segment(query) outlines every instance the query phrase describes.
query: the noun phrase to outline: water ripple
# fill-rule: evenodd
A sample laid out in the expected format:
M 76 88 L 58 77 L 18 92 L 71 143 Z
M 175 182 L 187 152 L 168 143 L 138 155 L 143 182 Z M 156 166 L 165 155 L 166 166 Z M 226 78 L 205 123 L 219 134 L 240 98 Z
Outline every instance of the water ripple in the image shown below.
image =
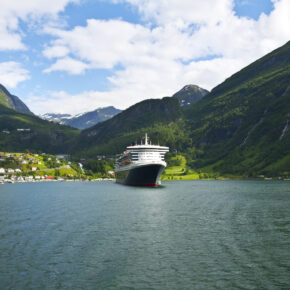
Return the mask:
M 0 280 L 2 289 L 196 289 L 290 289 L 290 207 L 289 182 L 275 181 L 188 181 L 186 182 L 167 182 L 161 187 L 152 189 L 121 186 L 111 183 L 62 183 L 1 185 L 0 192 Z

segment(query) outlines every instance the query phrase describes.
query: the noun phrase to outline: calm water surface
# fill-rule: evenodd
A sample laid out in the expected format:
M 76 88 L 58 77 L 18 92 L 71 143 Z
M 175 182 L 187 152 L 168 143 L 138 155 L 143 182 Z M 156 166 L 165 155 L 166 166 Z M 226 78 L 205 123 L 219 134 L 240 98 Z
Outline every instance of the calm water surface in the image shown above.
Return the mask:
M 181 181 L 179 182 L 164 182 L 161 188 L 138 188 L 122 186 L 111 182 L 105 183 L 53 183 L 9 184 L 0 185 L 0 289 L 202 289 L 290 289 L 290 181 Z

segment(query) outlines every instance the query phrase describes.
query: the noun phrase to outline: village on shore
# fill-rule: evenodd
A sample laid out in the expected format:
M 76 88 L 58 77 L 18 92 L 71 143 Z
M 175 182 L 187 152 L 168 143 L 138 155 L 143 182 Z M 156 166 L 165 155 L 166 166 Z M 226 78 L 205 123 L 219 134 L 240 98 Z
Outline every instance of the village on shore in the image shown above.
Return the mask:
M 114 181 L 114 171 L 108 170 L 104 176 L 88 176 L 81 163 L 73 162 L 69 161 L 69 155 L 54 155 L 42 153 L 32 153 L 28 152 L 24 153 L 16 153 L 0 152 L 0 184 L 6 183 L 25 182 L 38 182 L 69 181 Z

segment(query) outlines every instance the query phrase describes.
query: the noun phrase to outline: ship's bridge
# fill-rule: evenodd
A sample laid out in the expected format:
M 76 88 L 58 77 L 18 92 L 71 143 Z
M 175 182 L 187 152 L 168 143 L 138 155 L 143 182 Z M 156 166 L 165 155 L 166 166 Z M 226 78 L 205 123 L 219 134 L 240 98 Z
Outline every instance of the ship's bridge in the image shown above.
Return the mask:
M 130 153 L 132 162 L 143 161 L 164 161 L 164 157 L 167 152 L 169 151 L 169 147 L 162 146 L 156 145 L 148 144 L 148 138 L 146 133 L 145 138 L 145 144 L 128 146 L 127 149 Z

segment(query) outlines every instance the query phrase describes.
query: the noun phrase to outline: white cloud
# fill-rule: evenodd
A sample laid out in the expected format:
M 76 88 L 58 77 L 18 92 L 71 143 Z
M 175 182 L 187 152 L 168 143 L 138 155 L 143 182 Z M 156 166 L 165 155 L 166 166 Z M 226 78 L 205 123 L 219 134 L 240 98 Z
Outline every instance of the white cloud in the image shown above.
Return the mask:
M 28 105 L 36 112 L 56 111 L 74 113 L 93 110 L 98 107 L 112 105 L 123 109 L 146 98 L 156 98 L 173 94 L 183 86 L 192 82 L 209 90 L 246 65 L 288 41 L 290 37 L 290 0 L 273 0 L 274 10 L 268 15 L 262 14 L 258 20 L 243 17 L 239 18 L 233 11 L 233 0 L 166 0 L 110 0 L 114 2 L 126 2 L 137 8 L 144 21 L 142 25 L 130 23 L 120 19 L 106 20 L 88 19 L 85 26 L 77 26 L 70 30 L 49 25 L 48 24 L 42 32 L 54 37 L 53 41 L 45 45 L 43 56 L 53 62 L 44 72 L 64 71 L 70 74 L 82 74 L 91 69 L 106 69 L 112 73 L 108 79 L 112 87 L 107 92 L 87 91 L 77 94 L 69 94 L 64 91 L 30 95 Z M 44 17 L 56 18 L 58 13 L 63 10 L 70 0 L 53 0 L 49 1 L 29 0 L 8 1 L 0 0 L 1 5 L 0 18 L 0 38 L 8 40 L 0 42 L 0 49 L 25 49 L 22 40 L 23 36 L 19 30 L 19 19 L 27 21 Z M 20 74 L 25 80 L 28 76 L 27 71 Z M 15 77 L 14 86 L 17 82 Z
M 9 50 L 23 50 L 25 49 L 25 45 L 22 43 L 20 34 L 15 33 L 10 30 L 6 26 L 2 24 L 4 22 L 0 20 L 0 40 L 1 38 L 0 47 L 0 51 Z
M 193 83 L 209 90 L 246 65 L 288 41 L 290 37 L 290 0 L 272 0 L 275 9 L 268 15 L 262 14 L 258 20 L 237 17 L 233 10 L 234 0 L 224 0 L 110 0 L 115 3 L 128 3 L 137 8 L 143 19 L 143 24 L 133 24 L 120 19 L 106 20 L 88 19 L 85 26 L 77 26 L 69 30 L 51 23 L 59 23 L 59 12 L 63 11 L 68 4 L 79 0 L 0 0 L 0 51 L 9 50 L 23 50 L 28 48 L 24 43 L 25 35 L 19 26 L 20 21 L 24 21 L 34 28 L 33 24 L 42 24 L 36 29 L 53 37 L 54 41 L 46 44 L 42 55 L 53 63 L 43 71 L 47 73 L 62 71 L 75 75 L 82 74 L 91 69 L 106 69 L 112 73 L 108 79 L 112 87 L 107 92 L 89 91 L 78 94 L 70 94 L 62 92 L 45 93 L 42 97 L 32 96 L 30 106 L 36 111 L 43 110 L 47 111 L 62 108 L 63 112 L 77 113 L 112 104 L 123 109 L 145 98 L 155 98 L 173 94 L 186 84 Z M 0 66 L 0 82 L 13 89 L 19 82 L 29 79 L 29 73 L 18 62 L 2 62 Z
M 22 68 L 21 64 L 16 62 L 11 61 L 9 62 L 4 62 L 0 63 L 0 83 L 6 87 L 10 88 L 14 88 L 15 87 L 21 82 L 26 80 L 30 78 L 29 73 L 27 70 Z
M 163 63 L 157 71 L 157 66 L 160 62 L 152 67 L 145 68 L 141 66 L 129 66 L 126 70 L 117 72 L 110 80 L 114 86 L 110 91 L 105 92 L 91 91 L 87 91 L 77 94 L 70 94 L 64 91 L 54 92 L 47 92 L 44 96 L 38 97 L 37 93 L 29 97 L 27 103 L 33 112 L 42 114 L 48 112 L 53 112 L 77 114 L 82 112 L 91 111 L 99 107 L 101 107 L 113 105 L 118 108 L 124 109 L 131 105 L 144 99 L 153 98 L 159 98 L 165 96 L 170 96 L 186 84 L 190 84 L 192 79 L 199 79 L 201 87 L 207 87 L 210 78 L 211 82 L 222 81 L 228 74 L 230 70 L 234 71 L 242 67 L 242 62 L 230 59 L 228 60 L 216 59 L 211 61 L 192 62 L 186 67 L 174 62 L 170 64 Z M 175 77 L 182 75 L 182 78 L 178 79 Z
M 8 0 L 0 0 L 0 36 L 1 40 L 0 47 L 0 51 L 9 50 L 17 50 L 26 49 L 26 47 L 22 41 L 24 35 L 19 27 L 19 20 L 22 20 L 28 23 L 40 22 L 43 17 L 47 22 L 50 18 L 56 20 L 59 12 L 63 11 L 67 4 L 71 2 L 78 2 L 78 0 L 49 0 L 51 1 L 43 0 Z
M 194 0 L 196 1 L 188 0 L 166 0 L 168 1 L 160 0 L 115 0 L 112 2 L 127 2 L 137 7 L 139 11 L 146 19 L 151 20 L 160 25 L 166 25 L 169 23 L 174 23 L 181 27 L 192 23 L 200 25 L 207 24 L 214 24 L 233 14 L 233 0 Z
M 58 59 L 56 63 L 54 63 L 51 67 L 44 70 L 44 72 L 48 73 L 53 71 L 62 70 L 67 72 L 70 74 L 75 75 L 83 73 L 88 66 L 87 64 L 78 60 L 68 57 L 65 57 L 61 59 Z
M 105 68 L 109 69 L 122 62 L 126 62 L 131 60 L 130 52 L 136 54 L 137 50 L 141 53 L 144 47 L 141 47 L 142 44 L 147 45 L 147 38 L 152 36 L 150 30 L 139 25 L 132 24 L 119 20 L 112 20 L 106 21 L 90 19 L 85 27 L 78 26 L 70 31 L 49 28 L 45 31 L 52 34 L 58 38 L 56 41 L 52 42 L 52 45 L 47 47 L 43 52 L 45 56 L 52 57 L 56 57 L 60 49 L 62 52 L 66 52 L 66 56 L 70 53 L 84 61 L 87 61 L 91 63 L 91 68 Z
M 67 47 L 63 46 L 61 46 L 55 45 L 55 46 L 48 48 L 43 51 L 43 55 L 48 58 L 58 58 L 67 56 L 69 53 L 69 49 Z
M 69 112 L 86 110 L 113 104 L 120 108 L 124 108 L 146 98 L 171 95 L 185 85 L 191 83 L 210 89 L 246 65 L 288 41 L 290 37 L 290 19 L 289 15 L 290 7 L 290 0 L 274 0 L 274 9 L 270 15 L 262 14 L 257 21 L 244 17 L 240 18 L 233 13 L 233 0 L 203 0 L 197 1 L 185 0 L 181 1 L 169 0 L 116 0 L 112 2 L 127 2 L 137 7 L 147 21 L 146 25 L 134 24 L 118 19 L 105 21 L 93 19 L 87 20 L 86 26 L 78 26 L 71 30 L 47 28 L 46 32 L 57 38 L 47 46 L 43 52 L 44 56 L 57 61 L 44 71 L 62 70 L 72 74 L 84 73 L 87 69 L 108 69 L 113 74 L 108 79 L 113 87 L 107 92 L 87 92 L 77 95 L 69 95 L 59 94 L 56 98 L 45 102 L 51 103 L 51 110 L 57 102 L 62 104 L 63 110 Z

